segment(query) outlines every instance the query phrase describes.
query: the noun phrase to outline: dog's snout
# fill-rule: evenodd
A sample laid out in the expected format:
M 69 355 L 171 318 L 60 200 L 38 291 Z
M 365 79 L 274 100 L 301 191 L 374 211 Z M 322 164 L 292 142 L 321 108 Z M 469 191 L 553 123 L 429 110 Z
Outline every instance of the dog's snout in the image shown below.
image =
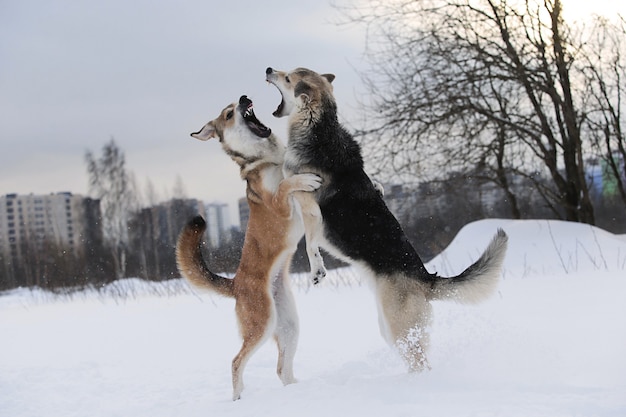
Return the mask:
M 270 67 L 269 66 L 266 70 L 266 75 L 269 75 L 275 71 Z

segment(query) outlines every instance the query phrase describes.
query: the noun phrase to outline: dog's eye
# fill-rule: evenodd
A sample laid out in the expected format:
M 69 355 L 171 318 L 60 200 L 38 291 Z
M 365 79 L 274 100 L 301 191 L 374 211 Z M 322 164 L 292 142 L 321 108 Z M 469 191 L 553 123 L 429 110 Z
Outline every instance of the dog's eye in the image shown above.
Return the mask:
M 230 112 L 229 110 L 226 116 L 226 119 L 229 120 L 233 117 L 234 113 L 231 109 Z
M 285 81 L 288 83 L 290 83 L 290 80 L 288 75 L 285 76 Z

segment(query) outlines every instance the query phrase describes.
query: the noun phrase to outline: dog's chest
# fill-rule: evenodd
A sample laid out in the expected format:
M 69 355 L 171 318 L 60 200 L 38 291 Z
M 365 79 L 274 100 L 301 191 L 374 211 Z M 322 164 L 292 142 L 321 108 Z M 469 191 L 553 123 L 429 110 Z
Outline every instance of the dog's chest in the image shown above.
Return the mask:
M 283 178 L 282 168 L 279 166 L 269 168 L 263 171 L 262 176 L 262 185 L 264 189 L 274 194 L 278 189 L 279 184 Z
M 301 156 L 297 151 L 292 148 L 288 148 L 286 152 L 283 165 L 283 169 L 285 176 L 289 176 L 298 173 L 303 163 Z

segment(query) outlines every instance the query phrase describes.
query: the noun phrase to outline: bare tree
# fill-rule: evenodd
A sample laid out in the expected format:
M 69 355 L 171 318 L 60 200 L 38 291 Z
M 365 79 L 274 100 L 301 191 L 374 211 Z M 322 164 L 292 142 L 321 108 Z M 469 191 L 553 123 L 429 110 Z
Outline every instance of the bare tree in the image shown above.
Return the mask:
M 514 217 L 522 216 L 511 179 L 518 178 L 530 181 L 557 217 L 594 224 L 595 218 L 585 169 L 588 157 L 601 151 L 591 138 L 586 80 L 577 62 L 592 68 L 599 64 L 586 46 L 585 32 L 573 29 L 563 21 L 561 0 L 529 0 L 514 2 L 503 0 L 416 0 L 398 1 L 370 0 L 367 4 L 343 9 L 350 21 L 366 25 L 368 30 L 367 56 L 372 69 L 363 76 L 371 96 L 369 104 L 371 125 L 361 132 L 368 158 L 379 172 L 390 169 L 403 180 L 418 178 L 444 178 L 451 172 L 464 172 L 497 184 L 505 191 Z M 618 112 L 621 104 L 610 97 L 610 101 Z M 623 38 L 623 33 L 612 33 Z
M 173 189 L 173 198 L 176 199 L 183 199 L 187 198 L 187 191 L 181 176 L 177 174 L 175 181 Z
M 144 194 L 145 192 L 145 200 L 143 203 L 144 206 L 149 207 L 157 205 L 161 198 L 155 188 L 154 185 L 149 178 L 146 182 L 145 189 Z
M 586 114 L 585 125 L 594 144 L 599 159 L 604 162 L 603 167 L 603 176 L 609 178 L 614 185 L 609 192 L 612 196 L 617 197 L 626 205 L 626 132 L 624 131 L 621 104 L 626 97 L 626 22 L 622 18 L 613 23 L 604 18 L 598 17 L 590 31 L 594 35 L 588 42 L 590 54 L 580 67 L 581 71 L 584 75 L 586 88 L 585 95 L 588 110 Z
M 104 239 L 111 249 L 115 267 L 116 278 L 121 278 L 125 276 L 128 241 L 128 221 L 131 211 L 136 207 L 134 184 L 132 177 L 127 170 L 125 164 L 125 157 L 123 152 L 116 144 L 112 138 L 102 149 L 102 155 L 96 159 L 90 150 L 86 152 L 85 157 L 89 179 L 90 192 L 100 200 L 102 215 L 102 226 Z

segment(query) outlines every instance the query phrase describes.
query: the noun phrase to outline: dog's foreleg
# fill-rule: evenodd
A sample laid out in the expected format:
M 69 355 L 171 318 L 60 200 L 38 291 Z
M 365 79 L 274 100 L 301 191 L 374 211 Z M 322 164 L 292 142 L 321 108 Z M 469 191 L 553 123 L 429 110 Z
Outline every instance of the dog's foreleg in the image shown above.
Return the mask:
M 293 193 L 298 191 L 307 192 L 311 192 L 317 190 L 321 185 L 322 181 L 320 177 L 314 174 L 307 173 L 305 174 L 296 174 L 282 180 L 279 185 L 276 193 L 272 196 L 271 201 L 268 202 L 281 217 L 290 217 L 292 213 L 291 199 L 290 198 Z
M 374 188 L 378 193 L 381 198 L 384 197 L 384 188 L 382 184 L 380 182 L 373 180 L 370 179 L 371 182 Z
M 297 193 L 297 198 L 301 207 L 304 226 L 305 230 L 306 248 L 309 261 L 311 268 L 311 275 L 314 284 L 318 284 L 326 275 L 327 272 L 320 251 L 320 244 L 323 231 L 323 221 L 320 208 L 312 194 L 308 193 Z
M 305 231 L 307 253 L 311 269 L 312 279 L 315 284 L 319 283 L 326 275 L 326 269 L 319 249 L 320 235 L 323 226 L 321 212 L 314 196 L 310 193 L 316 190 L 321 186 L 322 180 L 319 176 L 311 173 L 304 173 L 290 176 L 282 180 L 275 195 L 273 196 L 272 205 L 279 214 L 285 217 L 291 216 L 291 208 L 288 197 L 293 193 L 297 193 L 296 196 L 302 210 L 302 214 Z

